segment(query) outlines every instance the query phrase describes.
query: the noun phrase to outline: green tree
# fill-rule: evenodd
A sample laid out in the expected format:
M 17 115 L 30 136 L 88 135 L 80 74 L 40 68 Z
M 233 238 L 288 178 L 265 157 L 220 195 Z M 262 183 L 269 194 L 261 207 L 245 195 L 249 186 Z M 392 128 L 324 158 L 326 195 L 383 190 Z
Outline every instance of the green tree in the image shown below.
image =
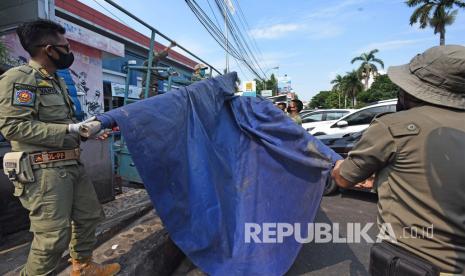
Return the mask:
M 410 18 L 410 26 L 418 22 L 420 24 L 420 28 L 425 29 L 428 25 L 434 28 L 434 34 L 440 34 L 440 45 L 445 45 L 445 40 L 446 26 L 453 24 L 459 9 L 452 10 L 456 7 L 461 8 L 465 8 L 465 1 L 461 0 L 407 0 L 405 3 L 410 7 L 416 7 Z
M 387 75 L 378 75 L 375 79 L 370 89 L 361 92 L 357 97 L 359 102 L 359 106 L 363 106 L 370 103 L 383 100 L 392 99 L 397 97 L 397 92 L 398 88 L 397 85 L 392 82 Z
M 328 95 L 326 98 L 325 103 L 325 108 L 340 108 L 340 94 L 336 91 L 332 90 Z
M 318 93 L 313 97 L 312 98 L 309 104 L 309 107 L 312 108 L 327 108 L 326 101 L 331 92 L 332 91 L 321 91 Z
M 359 56 L 352 59 L 351 63 L 353 64 L 358 61 L 362 62 L 361 63 L 358 72 L 362 78 L 364 78 L 365 81 L 364 86 L 365 90 L 367 90 L 370 77 L 371 76 L 376 76 L 378 73 L 378 67 L 375 65 L 378 64 L 383 68 L 384 68 L 384 64 L 382 60 L 375 57 L 375 54 L 379 52 L 379 50 L 378 49 L 374 49 L 367 53 L 363 53 Z
M 274 74 L 271 74 L 270 79 L 264 81 L 257 79 L 255 79 L 256 83 L 256 87 L 257 93 L 260 93 L 261 90 L 271 90 L 273 91 L 273 95 L 276 95 L 277 93 L 277 83 L 278 83 L 277 79 Z
M 333 84 L 332 90 L 336 92 L 338 96 L 338 102 L 337 107 L 340 108 L 341 106 L 341 94 L 343 93 L 344 77 L 339 74 L 337 74 L 335 78 L 331 81 L 331 84 Z M 346 105 L 346 100 L 347 98 L 345 94 L 345 96 L 345 107 Z
M 321 108 L 325 109 L 336 108 L 338 107 L 338 94 L 336 91 L 332 90 L 333 91 L 321 91 L 314 96 L 311 100 L 308 105 L 309 108 Z
M 356 69 L 352 71 L 347 73 L 344 77 L 343 86 L 343 90 L 346 95 L 352 98 L 352 105 L 354 108 L 357 104 L 357 95 L 362 91 L 364 87 L 361 81 L 360 80 L 360 76 Z

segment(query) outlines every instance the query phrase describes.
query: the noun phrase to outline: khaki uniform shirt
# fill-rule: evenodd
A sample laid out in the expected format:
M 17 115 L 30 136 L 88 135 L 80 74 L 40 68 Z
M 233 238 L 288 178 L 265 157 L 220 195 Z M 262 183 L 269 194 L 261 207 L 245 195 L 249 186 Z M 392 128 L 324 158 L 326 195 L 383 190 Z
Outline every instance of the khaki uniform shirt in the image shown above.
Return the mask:
M 201 73 L 198 73 L 194 72 L 191 77 L 191 81 L 200 81 L 206 79 L 207 79 L 207 78 L 206 74 L 203 78 L 200 74 Z
M 375 184 L 378 192 L 378 223 L 380 227 L 387 223 L 391 225 L 399 246 L 435 264 L 444 272 L 465 275 L 465 112 L 430 106 L 422 106 L 405 111 L 386 115 L 374 120 L 341 166 L 341 176 L 353 183 L 358 183 L 376 172 Z
M 11 141 L 12 151 L 34 152 L 79 148 L 79 135 L 67 133 L 68 124 L 75 123 L 74 117 L 74 108 L 63 79 L 49 75 L 37 62 L 31 61 L 26 65 L 12 68 L 0 76 L 0 130 L 4 137 Z
M 302 120 L 300 116 L 301 115 L 297 115 L 293 116 L 289 114 L 291 113 L 288 113 L 289 116 L 296 124 L 301 125 L 302 125 Z

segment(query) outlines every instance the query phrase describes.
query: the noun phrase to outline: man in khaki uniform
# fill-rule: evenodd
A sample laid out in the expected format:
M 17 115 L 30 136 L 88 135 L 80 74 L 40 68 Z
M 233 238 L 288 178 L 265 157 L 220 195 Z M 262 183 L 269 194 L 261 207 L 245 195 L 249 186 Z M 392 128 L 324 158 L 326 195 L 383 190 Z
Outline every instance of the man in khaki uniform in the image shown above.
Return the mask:
M 449 45 L 431 48 L 424 53 L 413 58 L 409 64 L 390 68 L 388 74 L 391 80 L 399 86 L 398 112 L 375 119 L 346 159 L 336 163 L 332 175 L 340 187 L 348 188 L 376 173 L 375 185 L 379 195 L 378 210 L 378 226 L 389 224 L 396 238 L 386 245 L 392 245 L 396 240 L 395 247 L 435 266 L 442 275 L 465 275 L 465 89 L 465 47 Z M 374 246 L 372 250 L 371 263 L 381 263 L 373 259 Z M 380 270 L 369 268 L 373 274 L 378 274 Z M 378 268 L 388 273 L 389 268 L 387 263 L 385 268 Z M 382 274 L 386 275 L 402 275 L 400 274 Z
M 24 24 L 16 29 L 22 45 L 31 55 L 30 64 L 10 69 L 0 76 L 0 132 L 11 142 L 12 152 L 25 152 L 31 163 L 34 180 L 29 182 L 22 181 L 10 174 L 15 187 L 14 195 L 18 197 L 25 208 L 29 210 L 31 225 L 30 229 L 34 236 L 27 262 L 20 275 L 46 275 L 53 274 L 57 264 L 65 250 L 69 247 L 73 266 L 72 275 L 115 275 L 120 269 L 118 264 L 99 265 L 91 261 L 92 253 L 96 241 L 95 230 L 104 215 L 93 187 L 86 174 L 84 167 L 79 161 L 80 145 L 79 125 L 74 118 L 73 105 L 63 80 L 56 75 L 56 70 L 70 67 L 75 59 L 64 36 L 65 28 L 49 20 L 40 20 Z
M 208 69 L 208 67 L 201 63 L 198 63 L 194 68 L 194 72 L 191 77 L 191 81 L 200 81 L 205 79 L 209 76 L 206 75 L 206 69 Z
M 153 96 L 158 95 L 158 81 L 163 79 L 158 71 L 159 70 L 151 70 L 150 82 L 149 88 L 148 97 L 152 97 Z M 154 53 L 151 67 L 157 67 L 159 62 L 160 61 L 168 56 L 169 52 L 169 50 L 177 45 L 174 41 L 170 43 L 170 45 L 160 52 L 156 52 L 154 49 Z M 140 99 L 144 99 L 145 97 L 145 89 L 147 74 L 145 68 L 144 70 L 142 80 L 142 86 L 143 88 L 140 94 Z M 148 66 L 148 60 L 144 60 L 143 66 Z

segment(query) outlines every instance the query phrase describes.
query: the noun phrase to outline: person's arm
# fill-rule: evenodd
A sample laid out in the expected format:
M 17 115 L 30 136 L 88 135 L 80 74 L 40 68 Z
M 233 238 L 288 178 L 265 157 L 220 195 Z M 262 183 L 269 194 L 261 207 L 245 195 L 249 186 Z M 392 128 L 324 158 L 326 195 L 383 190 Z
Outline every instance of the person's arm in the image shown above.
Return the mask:
M 158 53 L 154 51 L 155 55 L 154 56 L 154 62 L 156 59 L 157 63 L 160 59 L 165 58 L 168 56 L 169 52 L 169 50 L 177 45 L 175 41 L 172 41 L 169 46 L 168 45 L 165 49 Z
M 387 163 L 395 157 L 396 147 L 393 137 L 385 124 L 377 120 L 376 119 L 364 133 L 360 141 L 358 142 L 345 160 L 336 162 L 335 166 L 332 172 L 332 177 L 340 188 L 349 188 L 366 179 L 387 165 Z
M 0 80 L 0 131 L 7 140 L 11 140 L 21 142 L 38 145 L 61 147 L 68 132 L 68 124 L 45 123 L 37 120 L 38 108 L 38 101 L 36 87 L 31 85 L 27 75 L 15 77 L 17 76 L 3 75 Z

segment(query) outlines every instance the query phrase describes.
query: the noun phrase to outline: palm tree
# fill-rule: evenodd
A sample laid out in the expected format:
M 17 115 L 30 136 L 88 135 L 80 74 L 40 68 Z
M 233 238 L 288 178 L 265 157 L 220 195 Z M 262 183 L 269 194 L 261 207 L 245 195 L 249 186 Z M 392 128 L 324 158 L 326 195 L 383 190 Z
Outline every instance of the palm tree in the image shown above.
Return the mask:
M 434 34 L 440 33 L 440 45 L 445 45 L 445 35 L 446 31 L 445 27 L 454 23 L 458 10 L 451 10 L 456 6 L 459 8 L 465 8 L 465 0 L 407 0 L 406 3 L 409 7 L 416 7 L 410 18 L 410 26 L 418 22 L 420 24 L 420 28 L 425 29 L 428 25 L 434 28 Z
M 379 64 L 384 70 L 384 64 L 382 60 L 375 57 L 375 54 L 379 52 L 379 50 L 378 49 L 374 49 L 367 53 L 363 53 L 359 56 L 352 59 L 351 63 L 353 64 L 357 61 L 361 61 L 360 68 L 359 66 L 358 72 L 362 78 L 364 78 L 365 82 L 364 86 L 365 90 L 368 89 L 368 85 L 370 77 L 371 75 L 376 76 L 378 73 L 378 69 L 375 63 Z
M 340 108 L 341 104 L 341 103 L 340 99 L 342 90 L 344 83 L 344 77 L 339 74 L 337 74 L 335 78 L 331 82 L 331 84 L 333 84 L 332 90 L 337 92 L 338 94 L 338 108 Z M 347 96 L 345 96 L 345 97 L 345 105 L 344 105 L 346 108 Z
M 356 70 L 352 70 L 354 71 L 349 72 L 344 76 L 343 89 L 344 90 L 346 95 L 352 97 L 352 104 L 354 108 L 357 104 L 357 102 L 356 97 L 359 92 L 363 91 L 364 87 L 361 81 L 360 80 L 360 75 L 358 71 Z

